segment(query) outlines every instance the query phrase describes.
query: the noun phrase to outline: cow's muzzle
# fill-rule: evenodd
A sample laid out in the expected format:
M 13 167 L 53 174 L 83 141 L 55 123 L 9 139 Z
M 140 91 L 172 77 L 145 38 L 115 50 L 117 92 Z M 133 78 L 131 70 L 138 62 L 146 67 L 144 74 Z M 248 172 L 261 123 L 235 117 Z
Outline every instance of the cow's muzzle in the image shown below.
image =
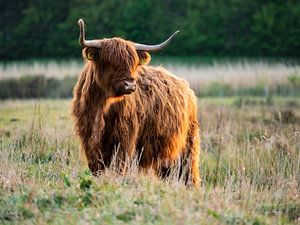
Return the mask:
M 132 80 L 128 81 L 130 80 L 126 80 L 124 81 L 120 84 L 118 86 L 117 85 L 115 90 L 116 92 L 116 96 L 120 96 L 128 94 L 130 94 L 136 90 L 136 85 L 137 87 L 136 81 Z
M 125 91 L 127 91 L 131 93 L 132 92 L 136 90 L 136 82 L 134 81 L 125 81 L 124 84 L 125 84 L 124 87 Z

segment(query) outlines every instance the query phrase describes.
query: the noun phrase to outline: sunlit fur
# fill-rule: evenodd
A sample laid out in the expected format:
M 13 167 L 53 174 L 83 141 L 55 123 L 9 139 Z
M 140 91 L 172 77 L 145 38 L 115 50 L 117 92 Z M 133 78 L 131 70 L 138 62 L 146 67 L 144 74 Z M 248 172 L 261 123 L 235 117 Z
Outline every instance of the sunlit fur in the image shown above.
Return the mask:
M 74 95 L 72 103 L 72 113 L 75 124 L 75 130 L 80 139 L 82 149 L 85 154 L 90 170 L 95 174 L 110 166 L 112 156 L 116 154 L 120 166 L 124 169 L 126 165 L 126 161 L 131 159 L 138 154 L 139 159 L 139 168 L 144 169 L 153 169 L 159 176 L 166 177 L 171 169 L 179 165 L 180 169 L 180 175 L 187 184 L 198 185 L 200 181 L 199 174 L 199 161 L 200 147 L 199 128 L 197 118 L 197 112 L 196 97 L 187 82 L 171 74 L 162 67 L 152 67 L 142 63 L 151 61 L 147 52 L 137 52 L 131 42 L 119 38 L 103 39 L 102 49 L 87 48 L 83 50 L 83 56 L 87 59 L 74 90 Z M 115 96 L 112 87 L 125 78 L 130 78 L 137 81 L 137 90 L 128 95 Z

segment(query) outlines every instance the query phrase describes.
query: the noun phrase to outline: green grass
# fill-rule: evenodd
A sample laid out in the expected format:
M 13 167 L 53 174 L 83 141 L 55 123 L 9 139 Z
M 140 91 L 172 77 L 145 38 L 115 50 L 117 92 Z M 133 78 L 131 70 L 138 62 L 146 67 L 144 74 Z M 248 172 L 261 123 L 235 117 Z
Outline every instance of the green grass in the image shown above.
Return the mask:
M 73 135 L 69 109 L 70 100 L 48 100 L 4 101 L 0 102 L 0 224 L 297 224 L 300 220 L 300 196 L 299 192 L 300 182 L 300 110 L 297 105 L 300 99 L 274 98 L 271 105 L 264 103 L 264 99 L 255 98 L 236 105 L 237 98 L 206 98 L 200 100 L 199 119 L 201 123 L 202 150 L 201 157 L 201 170 L 202 184 L 201 188 L 188 188 L 172 179 L 163 182 L 150 173 L 138 173 L 135 165 L 123 176 L 119 175 L 112 169 L 106 171 L 98 177 L 93 177 L 80 159 L 78 139 Z M 297 104 L 288 104 L 294 100 Z

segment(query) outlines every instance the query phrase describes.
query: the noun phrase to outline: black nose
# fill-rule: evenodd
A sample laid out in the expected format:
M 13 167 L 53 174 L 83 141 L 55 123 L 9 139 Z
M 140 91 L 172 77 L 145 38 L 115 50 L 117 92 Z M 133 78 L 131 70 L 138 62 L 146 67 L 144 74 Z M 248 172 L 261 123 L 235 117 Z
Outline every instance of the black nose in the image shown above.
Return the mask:
M 124 84 L 125 84 L 124 89 L 125 87 L 125 91 L 132 92 L 136 90 L 136 82 L 134 81 L 125 81 Z

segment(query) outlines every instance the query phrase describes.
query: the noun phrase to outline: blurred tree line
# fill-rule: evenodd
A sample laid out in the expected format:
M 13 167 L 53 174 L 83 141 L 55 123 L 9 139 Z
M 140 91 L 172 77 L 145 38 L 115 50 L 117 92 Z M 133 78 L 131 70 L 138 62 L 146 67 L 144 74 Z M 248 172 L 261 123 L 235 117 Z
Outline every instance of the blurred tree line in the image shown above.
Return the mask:
M 79 28 L 76 21 L 82 17 L 87 23 L 87 39 L 118 36 L 141 43 L 151 44 L 160 42 L 179 28 L 182 32 L 177 36 L 171 47 L 164 50 L 162 54 L 190 55 L 263 56 L 285 56 L 300 57 L 300 1 L 294 0 L 166 0 L 84 0 L 66 0 L 62 1 L 44 0 L 12 0 L 8 1 L 0 0 L 0 60 L 42 57 L 78 57 L 81 53 L 78 43 Z

